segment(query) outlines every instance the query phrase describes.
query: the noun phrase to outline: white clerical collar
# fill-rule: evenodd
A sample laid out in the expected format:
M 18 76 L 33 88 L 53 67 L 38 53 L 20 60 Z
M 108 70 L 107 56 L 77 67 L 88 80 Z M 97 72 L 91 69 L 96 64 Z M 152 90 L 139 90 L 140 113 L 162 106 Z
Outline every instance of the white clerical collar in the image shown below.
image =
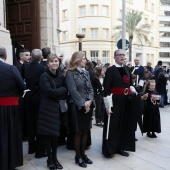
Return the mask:
M 43 61 L 47 61 L 47 59 L 43 59 Z
M 23 64 L 24 62 L 20 60 L 20 63 Z
M 120 64 L 115 63 L 115 66 L 118 67 L 123 67 L 123 65 L 118 65 Z
M 0 61 L 5 62 L 1 57 L 0 60 Z

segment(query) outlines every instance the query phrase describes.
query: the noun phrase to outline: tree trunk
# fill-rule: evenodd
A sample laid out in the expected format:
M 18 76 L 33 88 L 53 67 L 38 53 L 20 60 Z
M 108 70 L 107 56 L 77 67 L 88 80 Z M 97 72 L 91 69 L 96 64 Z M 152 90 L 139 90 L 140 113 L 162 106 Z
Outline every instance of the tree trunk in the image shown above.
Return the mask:
M 131 62 L 132 58 L 132 46 L 133 36 L 129 36 L 129 62 Z

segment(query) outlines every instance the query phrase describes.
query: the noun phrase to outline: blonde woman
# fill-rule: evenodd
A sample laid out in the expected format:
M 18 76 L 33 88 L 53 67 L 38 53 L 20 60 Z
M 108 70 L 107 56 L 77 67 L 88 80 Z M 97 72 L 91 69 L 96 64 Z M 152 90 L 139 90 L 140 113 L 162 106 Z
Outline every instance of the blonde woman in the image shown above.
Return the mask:
M 59 70 L 59 58 L 54 54 L 49 54 L 47 58 L 47 64 L 48 68 L 46 72 L 41 75 L 40 80 L 41 95 L 41 99 L 38 123 L 38 132 L 39 134 L 44 135 L 44 141 L 46 149 L 48 156 L 47 162 L 47 166 L 50 170 L 63 169 L 62 165 L 59 163 L 56 155 L 57 153 L 58 138 L 60 134 L 60 116 L 59 101 L 63 99 L 67 96 L 67 90 L 65 86 L 64 85 L 65 83 L 63 74 Z
M 85 69 L 86 64 L 86 60 L 85 56 L 83 52 L 76 52 L 72 55 L 69 66 L 71 66 L 70 67 L 66 75 L 66 84 L 70 95 L 69 98 L 69 111 L 70 123 L 71 127 L 70 128 L 74 130 L 74 145 L 76 154 L 75 159 L 75 163 L 76 163 L 81 167 L 87 167 L 87 164 L 92 164 L 93 162 L 85 155 L 85 151 L 87 139 L 88 130 L 91 128 L 92 106 L 93 96 L 93 90 L 91 85 L 90 78 L 88 73 Z

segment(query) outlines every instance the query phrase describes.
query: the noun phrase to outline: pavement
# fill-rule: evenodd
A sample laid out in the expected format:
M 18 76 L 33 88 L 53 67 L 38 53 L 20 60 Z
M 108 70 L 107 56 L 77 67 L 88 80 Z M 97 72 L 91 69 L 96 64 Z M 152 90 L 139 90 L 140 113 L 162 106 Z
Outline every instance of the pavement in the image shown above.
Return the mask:
M 138 140 L 136 143 L 136 152 L 130 152 L 128 157 L 124 157 L 120 155 L 115 154 L 113 158 L 107 158 L 103 157 L 101 150 L 102 146 L 102 128 L 94 125 L 91 131 L 92 140 L 92 144 L 90 148 L 86 152 L 89 158 L 93 160 L 93 164 L 87 166 L 86 170 L 107 170 L 111 169 L 118 170 L 170 170 L 170 106 L 166 106 L 165 108 L 160 108 L 161 120 L 162 132 L 159 134 L 157 134 L 157 138 L 147 138 L 145 133 L 142 137 L 140 130 L 136 131 L 136 137 Z M 31 155 L 27 154 L 28 150 L 28 146 L 27 142 L 23 142 L 24 156 L 24 165 L 17 170 L 47 170 L 46 163 L 46 158 L 36 159 L 33 154 Z M 60 146 L 58 149 L 58 158 L 59 162 L 64 166 L 63 170 L 77 170 L 84 169 L 76 165 L 74 161 L 75 152 L 71 150 L 67 150 L 65 146 Z

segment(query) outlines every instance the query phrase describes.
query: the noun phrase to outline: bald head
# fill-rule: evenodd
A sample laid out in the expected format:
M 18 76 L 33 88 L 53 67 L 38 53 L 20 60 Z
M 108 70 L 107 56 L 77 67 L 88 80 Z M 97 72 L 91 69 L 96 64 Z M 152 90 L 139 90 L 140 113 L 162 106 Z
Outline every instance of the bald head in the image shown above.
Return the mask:
M 0 58 L 4 59 L 5 61 L 7 57 L 7 54 L 6 49 L 2 46 L 0 46 Z

